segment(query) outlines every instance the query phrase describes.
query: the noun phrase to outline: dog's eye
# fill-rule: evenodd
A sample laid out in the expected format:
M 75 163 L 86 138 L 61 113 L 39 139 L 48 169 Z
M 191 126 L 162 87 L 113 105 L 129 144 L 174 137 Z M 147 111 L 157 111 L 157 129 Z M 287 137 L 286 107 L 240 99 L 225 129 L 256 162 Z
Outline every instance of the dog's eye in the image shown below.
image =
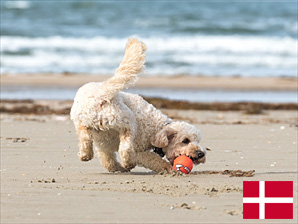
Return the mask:
M 185 138 L 182 142 L 182 143 L 187 144 L 191 141 L 187 138 Z

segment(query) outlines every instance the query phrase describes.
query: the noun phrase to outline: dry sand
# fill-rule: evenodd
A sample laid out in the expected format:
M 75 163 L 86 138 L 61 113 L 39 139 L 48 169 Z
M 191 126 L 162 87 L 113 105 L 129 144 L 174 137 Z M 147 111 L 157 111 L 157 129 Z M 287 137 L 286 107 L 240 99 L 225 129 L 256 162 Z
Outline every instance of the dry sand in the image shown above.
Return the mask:
M 167 114 L 173 118 L 190 122 L 202 130 L 203 138 L 202 144 L 211 148 L 208 154 L 206 164 L 196 166 L 190 175 L 160 175 L 139 167 L 129 173 L 119 174 L 108 173 L 100 164 L 98 158 L 86 163 L 80 162 L 77 156 L 77 140 L 72 122 L 67 115 L 1 114 L 1 223 L 216 223 L 254 223 L 258 220 L 242 220 L 242 181 L 247 180 L 289 180 L 294 181 L 294 220 L 265 220 L 261 223 L 297 223 L 297 112 L 292 110 L 284 111 L 266 111 L 259 115 L 246 115 L 242 111 L 232 112 L 184 110 L 163 110 Z M 225 175 L 224 170 L 238 170 L 240 177 Z M 242 176 L 242 171 L 250 171 L 250 175 Z

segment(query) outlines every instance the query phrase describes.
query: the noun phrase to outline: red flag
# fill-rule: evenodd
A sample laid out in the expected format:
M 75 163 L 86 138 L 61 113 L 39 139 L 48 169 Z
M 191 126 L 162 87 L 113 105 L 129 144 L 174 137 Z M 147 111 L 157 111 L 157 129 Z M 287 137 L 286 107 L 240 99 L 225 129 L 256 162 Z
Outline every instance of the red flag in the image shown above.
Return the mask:
M 293 181 L 243 181 L 243 219 L 293 219 Z

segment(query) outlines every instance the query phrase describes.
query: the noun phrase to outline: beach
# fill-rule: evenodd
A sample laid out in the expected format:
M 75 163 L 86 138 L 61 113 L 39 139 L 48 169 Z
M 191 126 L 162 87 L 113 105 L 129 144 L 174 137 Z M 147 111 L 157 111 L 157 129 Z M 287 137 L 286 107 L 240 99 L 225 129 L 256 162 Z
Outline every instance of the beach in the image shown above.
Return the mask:
M 1 100 L 1 223 L 178 223 L 251 223 L 255 220 L 243 220 L 243 207 L 242 203 L 243 181 L 258 180 L 289 180 L 294 182 L 294 201 L 297 200 L 297 104 L 208 103 L 202 107 L 202 103 L 191 103 L 151 98 L 147 99 L 171 118 L 188 122 L 199 128 L 203 136 L 202 145 L 211 148 L 207 155 L 207 162 L 195 167 L 189 175 L 157 174 L 138 166 L 129 173 L 109 173 L 101 166 L 98 157 L 89 162 L 80 162 L 77 156 L 78 142 L 74 127 L 69 117 L 69 111 L 73 100 Z M 195 79 L 178 77 L 169 80 L 172 82 L 159 82 L 162 87 L 181 88 L 182 82 L 184 87 L 197 88 L 239 88 L 245 82 L 252 92 L 265 87 L 275 91 L 295 88 L 296 82 L 292 79 L 270 79 L 259 81 L 253 78 L 231 78 L 226 82 L 214 78 L 196 77 L 197 85 L 192 85 Z M 39 76 L 28 75 L 16 80 L 14 76 L 1 76 L 2 87 L 19 86 L 71 86 L 76 87 L 89 80 L 89 76 L 63 75 Z M 165 78 L 154 77 L 146 79 L 142 77 L 137 85 L 141 88 L 147 88 Z M 297 221 L 297 204 L 294 203 L 294 220 L 283 220 L 283 223 L 293 223 Z M 278 223 L 280 220 L 263 220 L 267 223 Z M 90 76 L 93 81 L 100 81 L 101 78 Z M 239 84 L 229 86 L 233 81 Z
M 219 77 L 215 77 L 178 75 L 169 77 L 160 75 L 161 76 L 141 76 L 134 88 L 153 88 L 174 89 L 178 89 L 221 90 L 241 90 L 258 91 L 262 90 L 275 91 L 297 91 L 297 78 L 293 77 Z M 44 87 L 71 87 L 78 88 L 88 82 L 101 82 L 112 76 L 103 74 L 97 75 L 65 73 L 67 74 L 16 74 L 18 75 L 4 74 L 1 75 L 1 82 L 2 86 L 21 86 Z
M 164 76 L 147 75 L 141 74 L 136 86 L 123 90 L 127 92 L 141 95 L 147 98 L 161 98 L 177 101 L 187 101 L 193 103 L 202 102 L 200 103 L 220 102 L 218 103 L 230 102 L 234 103 L 241 102 L 272 103 L 297 103 L 297 97 L 296 91 L 297 85 L 297 79 L 292 77 L 220 77 L 192 76 L 186 75 Z M 16 75 L 2 74 L 1 79 L 2 86 L 1 93 L 2 99 L 19 100 L 35 99 L 48 100 L 72 100 L 75 96 L 77 89 L 81 86 L 88 82 L 98 82 L 108 79 L 112 75 L 104 75 L 100 74 L 96 75 L 66 73 L 68 74 L 20 74 Z
M 203 138 L 202 144 L 209 147 L 206 163 L 195 167 L 190 175 L 169 175 L 157 174 L 143 168 L 137 167 L 129 173 L 119 174 L 108 173 L 100 164 L 97 157 L 88 163 L 80 162 L 77 156 L 78 143 L 73 125 L 68 115 L 1 114 L 1 223 L 163 223 L 251 223 L 255 220 L 242 220 L 242 182 L 250 180 L 290 180 L 294 182 L 294 201 L 297 199 L 297 116 L 296 111 L 266 111 L 261 115 L 247 115 L 240 111 L 233 112 L 211 111 L 162 110 L 164 113 L 176 119 L 192 123 L 202 131 Z M 283 223 L 293 223 L 297 221 L 297 213 L 294 212 L 294 220 L 283 220 Z M 263 220 L 267 223 L 276 223 L 281 220 Z M 294 211 L 297 211 L 297 204 L 294 203 Z
M 297 223 L 298 130 L 297 103 L 297 2 L 266 1 L 262 2 L 192 1 L 58 1 L 5 1 L 0 1 L 1 9 L 0 73 L 1 91 L 0 101 L 1 143 L 1 190 L 0 223 L 11 223 L 194 223 Z M 190 174 L 172 173 L 155 173 L 139 166 L 126 173 L 110 173 L 102 167 L 98 157 L 86 163 L 78 159 L 78 138 L 69 114 L 78 88 L 89 82 L 101 82 L 112 77 L 123 58 L 126 42 L 135 37 L 146 45 L 146 64 L 135 85 L 122 90 L 128 93 L 139 95 L 173 120 L 184 121 L 196 126 L 202 132 L 202 140 L 200 144 L 208 148 L 206 163 L 195 166 Z M 243 218 L 243 181 L 293 181 L 293 219 L 270 219 L 260 220 Z

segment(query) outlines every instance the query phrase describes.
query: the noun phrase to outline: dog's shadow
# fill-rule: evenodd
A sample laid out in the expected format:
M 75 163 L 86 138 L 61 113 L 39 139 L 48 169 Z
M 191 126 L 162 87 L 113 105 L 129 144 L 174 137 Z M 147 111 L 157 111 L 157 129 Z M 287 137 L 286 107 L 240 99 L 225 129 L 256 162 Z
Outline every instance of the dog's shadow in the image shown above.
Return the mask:
M 135 171 L 133 172 L 108 172 L 100 173 L 96 173 L 96 175 L 103 175 L 120 176 L 151 176 L 160 175 L 157 173 L 152 171 L 146 172 L 139 172 Z
M 145 172 L 141 171 L 141 172 L 136 171 L 132 172 L 118 172 L 112 173 L 108 172 L 100 173 L 96 173 L 96 175 L 102 175 L 121 176 L 184 176 L 203 175 L 215 175 L 213 174 L 222 175 L 227 175 L 230 177 L 251 177 L 255 175 L 255 170 L 244 171 L 240 170 L 231 170 L 217 171 L 213 171 L 208 170 L 204 171 L 194 171 L 189 174 L 185 174 L 178 172 L 179 173 L 172 172 L 174 173 L 158 173 L 151 171 Z

